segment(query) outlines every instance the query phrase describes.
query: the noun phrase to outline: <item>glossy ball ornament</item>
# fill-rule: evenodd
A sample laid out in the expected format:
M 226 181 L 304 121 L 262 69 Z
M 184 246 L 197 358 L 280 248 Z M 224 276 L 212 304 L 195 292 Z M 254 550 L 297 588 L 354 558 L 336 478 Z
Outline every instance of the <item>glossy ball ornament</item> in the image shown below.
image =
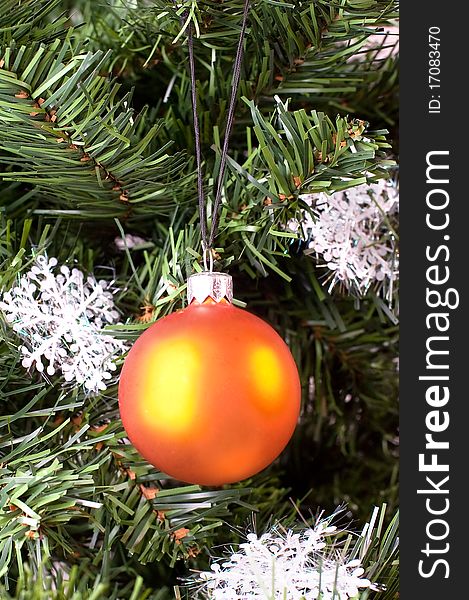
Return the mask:
M 231 304 L 231 277 L 221 273 L 204 272 L 188 278 L 189 306 L 158 321 L 143 333 L 131 349 L 124 363 L 119 386 L 119 406 L 124 427 L 131 441 L 143 457 L 162 471 L 178 480 L 205 485 L 220 485 L 245 479 L 266 467 L 281 453 L 294 431 L 300 408 L 300 381 L 294 360 L 286 344 L 271 326 L 252 314 Z

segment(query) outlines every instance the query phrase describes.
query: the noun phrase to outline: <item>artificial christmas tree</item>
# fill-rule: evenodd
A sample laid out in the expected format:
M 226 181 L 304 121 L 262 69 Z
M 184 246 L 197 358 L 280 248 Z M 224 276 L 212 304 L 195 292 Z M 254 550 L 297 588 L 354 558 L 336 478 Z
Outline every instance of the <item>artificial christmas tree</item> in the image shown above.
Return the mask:
M 323 556 L 343 568 L 358 559 L 371 586 L 357 587 L 361 599 L 377 594 L 386 600 L 396 595 L 397 411 L 397 337 L 398 201 L 396 168 L 397 60 L 395 37 L 397 3 L 377 0 L 254 1 L 250 3 L 233 125 L 223 174 L 223 144 L 232 89 L 232 73 L 245 4 L 241 0 L 174 3 L 169 0 L 0 0 L 0 330 L 0 597 L 38 599 L 172 599 L 216 592 L 216 584 L 201 589 L 187 582 L 192 569 L 208 572 L 213 547 L 244 543 L 248 534 L 266 535 L 275 521 L 286 531 L 296 531 L 300 512 L 314 531 L 318 507 L 330 513 L 346 502 L 343 519 L 365 522 L 373 505 L 388 505 L 372 518 L 368 533 L 353 552 L 330 550 Z M 186 307 L 186 280 L 208 262 L 197 214 L 202 186 L 208 224 L 219 222 L 209 253 L 215 271 L 229 272 L 236 282 L 234 303 L 267 321 L 287 343 L 298 367 L 302 388 L 302 409 L 293 439 L 273 465 L 250 479 L 218 488 L 183 484 L 146 462 L 129 441 L 119 416 L 117 393 L 120 370 L 130 345 L 153 323 Z M 192 38 L 202 168 L 197 170 L 189 61 L 190 33 Z M 327 548 L 345 547 L 328 538 Z M 304 592 L 306 600 L 319 592 Z

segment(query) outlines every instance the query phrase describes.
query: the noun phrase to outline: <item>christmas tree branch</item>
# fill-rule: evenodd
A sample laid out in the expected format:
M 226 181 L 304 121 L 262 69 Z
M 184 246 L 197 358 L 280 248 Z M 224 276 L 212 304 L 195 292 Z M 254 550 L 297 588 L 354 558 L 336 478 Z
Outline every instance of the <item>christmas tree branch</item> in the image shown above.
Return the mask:
M 130 214 L 151 208 L 153 213 L 171 211 L 178 187 L 189 184 L 191 177 L 180 177 L 174 182 L 175 173 L 180 173 L 186 161 L 181 153 L 171 156 L 167 154 L 168 144 L 151 148 L 161 124 L 146 125 L 144 110 L 136 118 L 130 106 L 131 95 L 116 99 L 118 88 L 100 74 L 108 59 L 101 51 L 92 54 L 77 53 L 67 59 L 71 41 L 69 36 L 63 44 L 55 43 L 50 46 L 32 45 L 27 50 L 10 47 L 3 50 L 3 65 L 0 71 L 0 89 L 7 99 L 0 111 L 0 122 L 4 125 L 0 138 L 0 150 L 4 167 L 0 175 L 3 181 L 16 181 L 34 185 L 37 210 L 56 215 L 46 204 L 68 199 L 71 209 L 58 212 L 72 217 L 91 215 L 105 217 Z

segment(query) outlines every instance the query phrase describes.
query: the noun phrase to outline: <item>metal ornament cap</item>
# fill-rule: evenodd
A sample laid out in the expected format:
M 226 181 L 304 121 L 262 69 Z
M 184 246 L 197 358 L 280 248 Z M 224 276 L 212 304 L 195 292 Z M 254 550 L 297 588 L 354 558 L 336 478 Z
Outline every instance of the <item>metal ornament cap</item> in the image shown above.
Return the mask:
M 232 277 L 226 273 L 207 271 L 203 271 L 192 275 L 187 279 L 187 290 L 188 302 L 190 305 L 194 299 L 201 304 L 209 298 L 219 304 L 223 299 L 231 304 L 233 297 L 233 286 Z

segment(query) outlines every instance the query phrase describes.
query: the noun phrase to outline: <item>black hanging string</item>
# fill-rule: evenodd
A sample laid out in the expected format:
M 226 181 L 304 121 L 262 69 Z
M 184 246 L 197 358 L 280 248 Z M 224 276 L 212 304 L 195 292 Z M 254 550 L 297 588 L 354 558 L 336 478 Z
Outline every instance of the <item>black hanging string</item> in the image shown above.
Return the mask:
M 251 0 L 245 0 L 244 4 L 241 29 L 233 69 L 230 100 L 229 104 L 226 127 L 221 156 L 214 203 L 212 211 L 212 221 L 209 233 L 207 229 L 207 211 L 203 185 L 203 177 L 201 155 L 200 130 L 197 108 L 197 95 L 195 73 L 195 64 L 193 42 L 193 25 L 189 25 L 188 37 L 189 63 L 194 133 L 197 170 L 199 212 L 202 246 L 205 263 L 207 254 L 211 252 L 217 231 L 219 220 L 219 210 L 224 180 L 229 142 L 232 129 L 243 56 L 243 46 Z

